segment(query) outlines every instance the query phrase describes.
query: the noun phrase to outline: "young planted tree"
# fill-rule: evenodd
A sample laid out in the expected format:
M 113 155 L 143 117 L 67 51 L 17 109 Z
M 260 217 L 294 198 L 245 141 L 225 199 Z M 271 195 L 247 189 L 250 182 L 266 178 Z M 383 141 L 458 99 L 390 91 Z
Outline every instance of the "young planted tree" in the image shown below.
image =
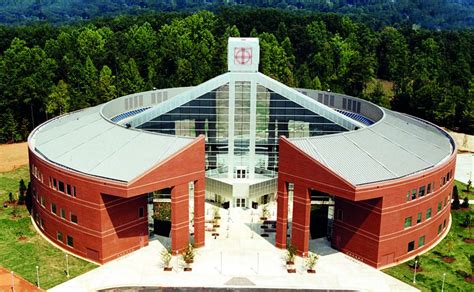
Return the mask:
M 463 199 L 463 203 L 461 205 L 462 208 L 469 208 L 469 199 L 467 196 Z
M 309 252 L 307 257 L 305 263 L 307 270 L 308 273 L 315 273 L 315 267 L 319 258 L 319 255 L 315 254 L 317 253 Z
M 11 204 L 14 200 L 13 194 L 11 191 L 9 194 L 9 201 Z
M 288 273 L 295 273 L 296 271 L 294 263 L 297 251 L 297 247 L 290 242 L 287 245 L 285 258 L 286 262 L 287 268 Z
M 458 190 L 456 184 L 453 188 L 453 201 L 451 206 L 453 210 L 456 210 L 460 208 L 460 203 Z
M 161 254 L 161 258 L 163 265 L 164 271 L 171 271 L 172 269 L 172 267 L 170 265 L 172 258 L 172 253 L 170 249 L 166 249 L 166 248 L 162 250 Z
M 192 269 L 191 265 L 194 261 L 195 253 L 194 247 L 192 244 L 188 244 L 188 245 L 185 249 L 182 255 L 182 258 L 186 265 L 184 269 L 184 271 L 191 271 Z
M 466 191 L 469 193 L 471 189 L 472 185 L 472 183 L 471 179 L 469 179 L 466 185 Z
M 24 204 L 25 202 L 26 196 L 26 192 L 27 188 L 23 179 L 21 179 L 19 183 L 19 193 L 18 204 Z

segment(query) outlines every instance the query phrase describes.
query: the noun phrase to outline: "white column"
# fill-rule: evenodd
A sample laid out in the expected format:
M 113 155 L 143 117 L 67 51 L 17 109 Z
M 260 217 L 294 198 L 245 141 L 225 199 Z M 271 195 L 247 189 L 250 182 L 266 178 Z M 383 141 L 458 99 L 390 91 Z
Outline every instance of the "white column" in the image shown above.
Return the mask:
M 257 90 L 257 84 L 255 80 L 252 80 L 250 86 L 250 135 L 249 140 L 250 138 L 249 149 L 249 178 L 253 179 L 255 176 L 255 161 L 256 157 L 255 155 L 256 133 L 256 112 Z
M 235 110 L 235 79 L 231 74 L 229 82 L 229 102 L 228 109 L 229 107 L 228 114 L 228 178 L 233 178 L 234 173 L 234 132 Z

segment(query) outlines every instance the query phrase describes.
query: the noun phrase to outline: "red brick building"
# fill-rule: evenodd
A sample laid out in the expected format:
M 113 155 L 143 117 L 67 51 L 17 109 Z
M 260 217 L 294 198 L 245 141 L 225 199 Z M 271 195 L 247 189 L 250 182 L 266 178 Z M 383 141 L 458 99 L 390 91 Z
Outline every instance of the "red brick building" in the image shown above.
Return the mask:
M 302 255 L 308 251 L 310 239 L 328 236 L 333 247 L 375 267 L 381 267 L 401 261 L 431 247 L 447 230 L 456 155 L 455 143 L 444 130 L 426 121 L 391 111 L 355 97 L 324 91 L 290 88 L 258 72 L 258 39 L 229 39 L 229 71 L 195 87 L 154 90 L 120 97 L 104 104 L 64 115 L 46 122 L 35 129 L 28 138 L 33 198 L 32 216 L 44 235 L 69 251 L 99 263 L 104 263 L 148 244 L 153 217 L 153 193 L 167 193 L 171 204 L 171 243 L 173 251 L 180 251 L 191 241 L 197 246 L 204 246 L 204 202 L 224 203 L 231 207 L 246 208 L 276 199 L 278 204 L 275 245 L 283 249 L 290 240 Z

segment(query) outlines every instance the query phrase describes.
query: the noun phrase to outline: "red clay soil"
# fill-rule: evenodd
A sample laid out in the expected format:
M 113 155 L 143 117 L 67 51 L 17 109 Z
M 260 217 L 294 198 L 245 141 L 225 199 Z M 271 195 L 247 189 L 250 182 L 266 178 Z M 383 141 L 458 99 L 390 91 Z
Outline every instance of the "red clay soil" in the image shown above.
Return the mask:
M 474 238 L 465 238 L 462 240 L 466 243 L 472 243 L 470 244 L 474 243 Z
M 41 291 L 43 291 L 35 286 L 24 279 L 15 274 L 14 275 L 14 291 L 17 292 Z M 11 272 L 6 269 L 2 267 L 0 267 L 0 291 L 13 291 L 12 286 L 12 279 Z
M 447 263 L 453 263 L 456 259 L 452 257 L 447 256 L 443 256 L 445 257 L 442 257 L 442 260 Z
M 468 277 L 465 277 L 464 279 L 465 281 L 470 283 L 474 283 L 474 276 L 472 275 Z

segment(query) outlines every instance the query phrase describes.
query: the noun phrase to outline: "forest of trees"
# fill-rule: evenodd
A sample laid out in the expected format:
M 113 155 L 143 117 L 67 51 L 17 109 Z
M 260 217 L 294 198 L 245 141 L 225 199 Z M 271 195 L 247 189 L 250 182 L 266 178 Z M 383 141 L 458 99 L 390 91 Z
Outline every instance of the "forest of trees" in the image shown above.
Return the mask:
M 311 14 L 299 16 L 282 10 L 249 8 L 245 9 L 224 8 L 217 13 L 203 11 L 192 15 L 177 13 L 151 13 L 138 16 L 122 16 L 92 20 L 81 24 L 54 26 L 43 24 L 24 26 L 0 26 L 0 134 L 0 143 L 25 140 L 31 129 L 48 119 L 63 113 L 98 104 L 122 95 L 157 88 L 196 85 L 226 71 L 227 37 L 232 36 L 246 36 L 259 37 L 261 46 L 261 72 L 290 86 L 330 90 L 361 97 L 402 112 L 412 114 L 449 128 L 474 134 L 474 78 L 472 74 L 474 51 L 474 30 L 440 31 L 416 29 L 411 26 L 390 27 L 374 30 L 367 25 L 333 14 Z
M 270 7 L 297 11 L 302 14 L 306 11 L 331 12 L 345 14 L 355 20 L 364 22 L 375 28 L 402 23 L 418 25 L 424 28 L 439 29 L 465 28 L 474 26 L 474 0 L 469 0 L 2 0 L 0 4 L 0 23 L 9 24 L 18 24 L 35 21 L 47 21 L 51 23 L 62 23 L 81 20 L 86 20 L 101 16 L 110 16 L 122 14 L 140 14 L 145 12 L 162 11 L 195 11 L 204 9 L 215 11 L 223 7 L 239 7 L 248 6 L 269 8 Z

